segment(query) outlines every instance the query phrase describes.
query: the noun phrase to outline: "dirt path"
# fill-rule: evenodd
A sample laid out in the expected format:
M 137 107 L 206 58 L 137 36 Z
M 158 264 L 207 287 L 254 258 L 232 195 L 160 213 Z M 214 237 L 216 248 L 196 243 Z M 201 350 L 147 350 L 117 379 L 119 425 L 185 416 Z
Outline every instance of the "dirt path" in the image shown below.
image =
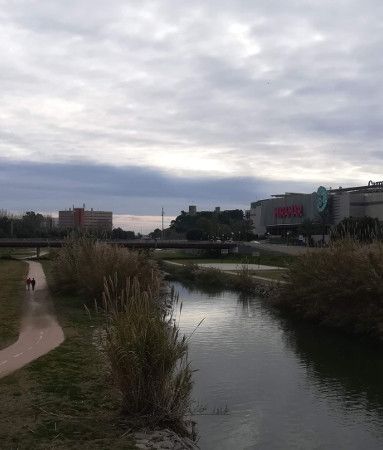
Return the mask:
M 52 306 L 44 272 L 40 263 L 32 261 L 26 261 L 29 265 L 28 277 L 34 277 L 36 281 L 35 291 L 30 290 L 26 292 L 25 306 L 19 337 L 16 343 L 0 351 L 0 379 L 45 354 L 61 344 L 64 340 L 64 336 L 63 331 L 53 315 Z

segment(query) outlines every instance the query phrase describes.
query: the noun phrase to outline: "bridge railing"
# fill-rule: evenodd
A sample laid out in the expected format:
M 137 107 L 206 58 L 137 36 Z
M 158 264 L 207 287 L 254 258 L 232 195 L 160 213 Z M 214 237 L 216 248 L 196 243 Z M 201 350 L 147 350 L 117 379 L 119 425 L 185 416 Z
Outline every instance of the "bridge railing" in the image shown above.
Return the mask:
M 240 244 L 236 242 L 196 241 L 180 240 L 143 239 L 140 240 L 137 239 L 133 240 L 103 240 L 103 242 L 113 245 L 123 246 L 133 248 L 174 248 L 219 249 L 231 249 L 236 247 Z M 34 248 L 43 247 L 62 247 L 65 243 L 65 239 L 38 238 L 0 238 L 0 247 L 15 247 Z

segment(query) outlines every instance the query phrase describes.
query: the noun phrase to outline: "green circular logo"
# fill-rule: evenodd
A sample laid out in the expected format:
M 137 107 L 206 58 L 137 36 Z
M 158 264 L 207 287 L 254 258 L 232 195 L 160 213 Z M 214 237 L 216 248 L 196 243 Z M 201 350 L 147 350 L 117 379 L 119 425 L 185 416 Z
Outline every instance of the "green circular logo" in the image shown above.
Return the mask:
M 328 193 L 325 187 L 321 186 L 320 186 L 317 191 L 316 193 L 317 197 L 317 209 L 319 212 L 323 212 L 326 208 L 328 203 Z

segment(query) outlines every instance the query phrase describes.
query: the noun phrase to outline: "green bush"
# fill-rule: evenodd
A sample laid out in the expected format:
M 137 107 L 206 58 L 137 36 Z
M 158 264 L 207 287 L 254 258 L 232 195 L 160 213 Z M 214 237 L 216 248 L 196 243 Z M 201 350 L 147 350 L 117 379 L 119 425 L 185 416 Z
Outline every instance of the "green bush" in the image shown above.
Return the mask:
M 158 279 L 154 278 L 143 287 L 136 277 L 132 282 L 128 281 L 124 289 L 120 289 L 118 279 L 107 279 L 103 296 L 105 319 L 105 348 L 110 364 L 112 376 L 121 393 L 123 410 L 133 426 L 164 426 L 169 427 L 180 433 L 187 434 L 184 419 L 190 407 L 190 397 L 192 386 L 192 371 L 187 360 L 188 345 L 185 336 L 180 336 L 178 327 L 172 316 L 164 311 L 158 298 Z
M 309 317 L 330 325 L 344 327 L 357 332 L 369 334 L 383 338 L 383 246 L 379 241 L 365 246 L 353 240 L 343 240 L 333 244 L 328 248 L 322 250 L 318 253 L 308 252 L 296 258 L 295 262 L 290 265 L 286 273 L 286 280 L 289 284 L 281 286 L 276 302 L 281 306 L 285 306 L 297 312 L 305 317 Z
M 53 267 L 54 286 L 58 291 L 69 292 L 75 292 L 89 299 L 101 299 L 105 277 L 116 275 L 121 284 L 121 288 L 125 286 L 125 279 L 137 278 L 142 285 L 150 284 L 153 277 L 158 275 L 159 271 L 156 264 L 141 253 L 114 246 L 88 238 L 69 238 L 65 245 L 55 256 Z

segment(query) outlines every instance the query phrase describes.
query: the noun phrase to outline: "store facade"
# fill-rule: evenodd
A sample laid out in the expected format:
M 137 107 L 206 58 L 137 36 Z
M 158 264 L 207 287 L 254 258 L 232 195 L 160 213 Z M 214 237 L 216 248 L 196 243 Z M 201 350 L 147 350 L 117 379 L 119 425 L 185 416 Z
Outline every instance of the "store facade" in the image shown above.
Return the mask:
M 288 193 L 270 196 L 272 198 L 252 202 L 250 209 L 250 219 L 252 220 L 254 233 L 260 236 L 267 234 L 276 235 L 297 234 L 305 221 L 323 224 L 323 229 L 327 231 L 347 217 L 360 217 L 369 216 L 383 221 L 383 182 L 369 181 L 368 185 L 348 188 L 328 189 L 320 185 L 317 191 L 309 194 L 303 193 Z

